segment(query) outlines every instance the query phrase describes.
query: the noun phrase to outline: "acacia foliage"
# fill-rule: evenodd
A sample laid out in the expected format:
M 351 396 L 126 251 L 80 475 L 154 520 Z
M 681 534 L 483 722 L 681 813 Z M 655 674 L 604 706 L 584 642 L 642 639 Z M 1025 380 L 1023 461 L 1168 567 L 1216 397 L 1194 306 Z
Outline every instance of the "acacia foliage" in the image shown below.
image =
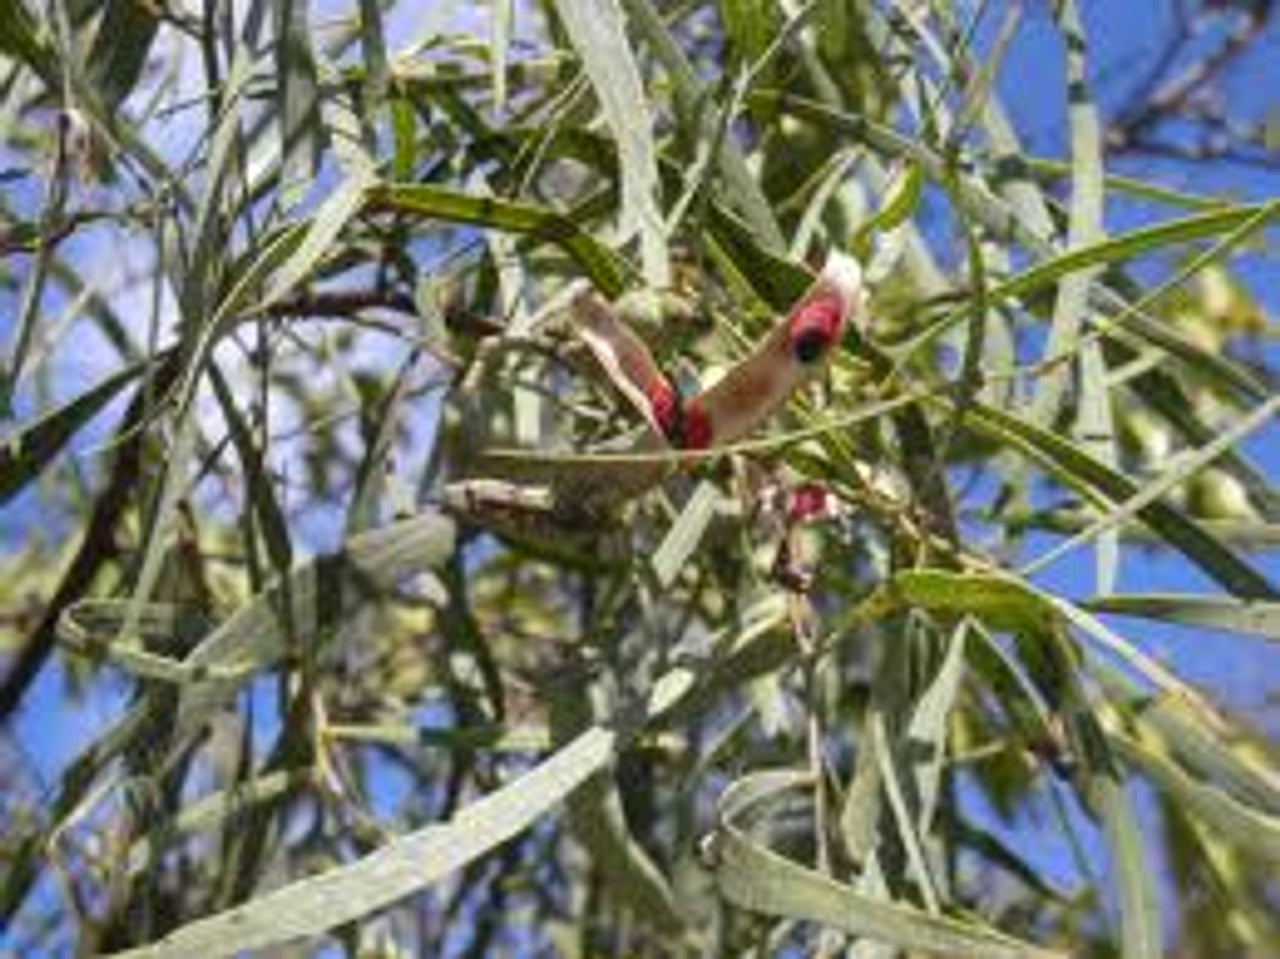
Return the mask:
M 624 0 L 434 9 L 367 1 L 335 11 L 296 0 L 200 7 L 0 1 L 3 171 L 0 290 L 6 313 L 0 500 L 16 517 L 0 593 L 7 658 L 0 702 L 8 727 L 0 920 L 12 947 L 190 957 L 332 936 L 350 953 L 660 955 L 853 951 L 855 955 L 1262 954 L 1274 942 L 1280 799 L 1273 746 L 1224 708 L 1232 689 L 1194 687 L 1150 651 L 1151 624 L 1186 626 L 1185 643 L 1280 638 L 1280 604 L 1263 555 L 1280 540 L 1275 466 L 1257 453 L 1275 439 L 1275 332 L 1233 271 L 1267 240 L 1278 206 L 1177 191 L 1107 153 L 1153 143 L 1163 115 L 1130 103 L 1108 136 L 1087 29 L 1073 0 L 1052 6 Z M 442 505 L 461 477 L 584 491 L 619 475 L 606 445 L 635 422 L 607 378 L 597 375 L 556 303 L 583 280 L 611 301 L 687 391 L 737 362 L 811 281 L 809 266 L 835 247 L 865 264 L 872 321 L 848 338 L 821 382 L 746 441 L 695 459 L 615 515 L 471 515 Z M 1060 53 L 1039 78 L 1063 105 L 1065 156 L 1029 157 L 998 96 L 1005 56 L 1032 30 L 1054 30 Z M 1197 12 L 1227 53 L 1145 99 L 1181 111 L 1266 25 L 1270 3 Z M 33 716 L 34 689 L 61 681 L 68 709 L 111 713 L 49 782 L 31 781 L 57 716 Z M 1154 562 L 1205 585 L 1197 595 L 1148 593 L 1144 568 Z M 1142 211 L 1144 227 L 1108 234 L 1113 211 Z

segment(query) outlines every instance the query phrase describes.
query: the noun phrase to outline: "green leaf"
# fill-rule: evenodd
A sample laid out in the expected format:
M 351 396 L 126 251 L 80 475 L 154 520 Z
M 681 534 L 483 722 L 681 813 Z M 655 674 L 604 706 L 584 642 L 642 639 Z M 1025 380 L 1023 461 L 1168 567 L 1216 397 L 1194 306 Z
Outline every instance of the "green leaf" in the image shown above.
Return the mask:
M 804 261 L 821 229 L 823 217 L 840 187 L 846 183 L 859 159 L 859 152 L 853 148 L 846 148 L 832 154 L 820 172 L 814 175 L 803 189 L 810 190 L 810 195 L 797 224 L 789 248 L 789 256 L 798 261 Z M 866 262 L 856 241 L 851 247 L 851 251 Z
M 417 354 L 411 354 L 400 367 L 391 386 L 368 416 L 366 433 L 367 442 L 356 472 L 355 489 L 347 513 L 347 532 L 352 534 L 371 528 L 376 524 L 379 506 L 388 483 L 388 466 L 393 460 L 396 440 L 403 426 L 410 390 L 413 383 L 411 375 L 416 367 L 418 359 Z
M 616 733 L 593 726 L 530 771 L 458 812 L 452 819 L 397 838 L 363 858 L 259 896 L 238 907 L 180 927 L 152 945 L 115 954 L 121 959 L 185 959 L 192 956 L 227 956 L 314 936 L 382 909 L 447 876 L 523 832 L 613 760 Z
M 210 364 L 210 378 L 216 398 L 239 457 L 250 502 L 265 542 L 273 570 L 279 575 L 284 575 L 292 564 L 293 551 L 287 520 L 263 464 L 262 451 L 258 449 L 250 428 L 239 411 L 229 385 L 216 364 Z
M 236 678 L 195 683 L 183 690 L 177 723 L 184 729 L 196 729 L 221 702 L 253 674 L 275 664 L 284 651 L 284 623 L 291 625 L 297 643 L 318 644 L 328 631 L 337 629 L 366 603 L 377 599 L 379 591 L 389 590 L 405 576 L 442 565 L 454 551 L 454 523 L 437 513 L 428 512 L 350 538 L 340 553 L 321 556 L 294 569 L 285 580 L 279 578 L 245 604 L 202 640 L 183 661 L 187 668 L 198 672 L 216 666 L 232 671 Z
M 693 142 L 715 143 L 718 138 L 713 111 L 705 109 L 708 95 L 692 64 L 653 3 L 648 0 L 622 0 L 622 5 L 634 27 L 648 44 L 652 53 L 663 66 L 674 87 L 674 108 L 681 131 Z M 720 139 L 716 156 L 718 169 L 725 182 L 725 190 L 729 203 L 744 216 L 763 247 L 771 251 L 785 251 L 786 244 L 770 204 L 737 144 L 731 137 Z
M 85 79 L 102 97 L 104 107 L 109 110 L 118 109 L 139 82 L 159 26 L 159 8 L 138 0 L 107 0 L 101 19 L 85 61 Z
M 1059 956 L 1056 952 L 1019 941 L 982 924 L 928 914 L 908 905 L 873 898 L 782 856 L 751 840 L 734 822 L 743 814 L 777 792 L 808 784 L 808 773 L 789 771 L 767 771 L 744 776 L 727 788 L 719 800 L 716 832 L 704 842 L 705 853 L 721 894 L 742 909 L 788 919 L 820 923 L 854 936 L 863 936 L 905 949 L 936 955 L 992 959 Z
M 350 221 L 362 208 L 368 190 L 376 181 L 376 174 L 371 167 L 356 166 L 348 176 L 326 199 L 308 225 L 301 241 L 279 267 L 262 302 L 256 305 L 253 312 L 264 312 L 271 306 L 291 294 L 295 293 L 321 262 L 337 248 L 339 237 Z
M 727 41 L 739 66 L 746 66 L 763 57 L 771 42 L 779 25 L 776 16 L 777 8 L 768 0 L 719 0 L 718 5 Z
M 1036 593 L 1031 586 L 1005 574 L 957 573 L 934 569 L 901 570 L 893 577 L 892 590 L 910 603 L 925 608 L 975 616 L 997 632 L 1039 632 L 1048 627 L 1056 617 L 1052 604 Z
M 1111 859 L 1111 868 L 1119 899 L 1121 934 L 1121 954 L 1124 959 L 1164 959 L 1163 940 L 1159 902 L 1155 886 L 1157 874 L 1148 862 L 1143 840 L 1132 805 L 1124 784 L 1111 775 L 1103 774 L 1091 778 L 1090 796 L 1102 819 Z
M 5 439 L 0 447 L 0 505 L 7 503 L 33 481 L 40 478 L 46 468 L 72 437 L 112 400 L 124 387 L 147 368 L 147 364 L 133 364 L 108 376 L 72 400 L 46 413 L 37 420 L 19 429 Z
M 496 119 L 500 119 L 506 111 L 508 96 L 508 68 L 512 23 L 514 15 L 514 0 L 494 0 L 493 4 L 490 49 L 490 70 L 492 78 L 493 114 Z
M 621 176 L 621 232 L 625 239 L 639 232 L 646 285 L 658 290 L 670 286 L 669 253 L 659 194 L 660 187 L 650 113 L 641 76 L 626 36 L 626 22 L 616 0 L 556 0 L 556 7 L 600 101 L 604 118 L 617 144 Z
M 870 714 L 870 730 L 876 742 L 876 752 L 880 762 L 881 782 L 892 812 L 899 840 L 906 854 L 910 870 L 928 913 L 938 915 L 940 908 L 939 899 L 929 865 L 925 857 L 920 815 L 910 807 L 899 779 L 894 751 L 890 746 L 883 713 L 877 710 Z
M 685 922 L 670 884 L 628 827 L 618 786 L 609 766 L 590 777 L 567 801 L 569 825 L 574 835 L 590 855 L 594 866 L 600 873 L 613 896 L 637 918 L 660 932 L 675 936 L 684 930 Z M 550 691 L 551 729 L 557 740 L 565 741 L 589 728 L 593 719 L 592 688 L 585 681 L 571 680 Z
M 95 661 L 102 660 L 141 678 L 176 684 L 191 682 L 203 676 L 172 656 L 151 650 L 179 647 L 193 643 L 206 633 L 210 624 L 197 609 L 172 603 L 134 603 L 130 600 L 86 599 L 76 603 L 64 611 L 58 623 L 58 639 L 70 651 L 84 655 Z
M 1040 428 L 1015 416 L 975 402 L 966 413 L 964 425 L 1021 451 L 1057 479 L 1103 508 L 1138 496 L 1140 491 L 1136 483 L 1057 434 Z M 1276 594 L 1266 578 L 1184 512 L 1159 500 L 1141 507 L 1137 514 L 1170 546 L 1178 550 L 1231 593 L 1250 598 L 1270 598 Z
M 225 202 L 227 182 L 231 179 L 233 168 L 243 148 L 241 105 L 254 72 L 254 59 L 248 47 L 243 45 L 237 48 L 225 78 L 222 91 L 222 111 L 212 129 L 207 157 L 203 191 L 191 230 L 194 239 L 184 260 L 180 285 L 180 297 L 185 329 L 194 328 L 207 316 L 227 264 L 224 254 L 228 238 L 225 234 L 228 215 L 234 210 L 234 204 Z
M 531 724 L 508 726 L 499 723 L 475 724 L 459 728 L 413 725 L 406 723 L 358 724 L 331 723 L 325 727 L 325 734 L 328 738 L 341 741 L 386 744 L 410 747 L 437 748 L 460 752 L 528 753 L 545 751 L 553 746 L 550 732 L 545 725 Z
M 865 261 L 870 258 L 873 239 L 876 233 L 888 233 L 909 220 L 915 213 L 922 198 L 924 179 L 923 173 L 918 163 L 909 162 L 897 174 L 886 189 L 880 209 L 866 222 L 858 228 L 850 244 L 851 252 L 860 259 Z
M 233 828 L 238 817 L 257 807 L 270 803 L 314 781 L 315 772 L 310 768 L 274 771 L 236 784 L 188 803 L 175 818 L 147 829 L 143 835 L 132 843 L 126 855 L 127 867 L 130 874 L 137 875 L 152 867 L 155 858 L 176 842 L 193 833 L 223 825 Z
M 1187 626 L 1199 626 L 1280 641 L 1280 602 L 1242 599 L 1223 596 L 1180 594 L 1119 594 L 1086 600 L 1083 605 L 1093 611 L 1138 617 Z
M 1161 184 L 1133 177 L 1129 177 L 1107 172 L 1104 182 L 1105 187 L 1109 190 L 1145 200 L 1193 210 L 1207 211 L 1231 206 L 1231 201 L 1219 197 L 1206 196 L 1169 188 Z M 1040 157 L 1027 157 L 1025 161 L 1028 168 L 1039 177 L 1047 180 L 1070 175 L 1071 165 L 1060 160 Z
M 0 53 L 24 63 L 36 72 L 47 85 L 53 88 L 58 87 L 60 70 L 55 52 L 39 29 L 39 23 L 22 0 L 0 0 Z
M 722 497 L 715 485 L 708 481 L 702 481 L 698 485 L 653 555 L 651 562 L 654 573 L 661 588 L 668 589 L 674 584 L 680 571 L 701 541 L 715 516 Z
M 1136 707 L 1133 712 L 1133 720 L 1144 735 L 1162 741 L 1181 764 L 1195 771 L 1209 784 L 1219 786 L 1246 804 L 1273 816 L 1280 816 L 1280 772 L 1274 768 L 1272 758 L 1260 747 L 1250 742 L 1218 717 L 1209 715 L 1176 695 L 1161 694 Z
M 556 244 L 571 256 L 600 292 L 610 299 L 618 297 L 626 290 L 628 272 L 624 262 L 612 251 L 561 214 L 540 206 L 488 197 L 479 197 L 423 184 L 386 184 L 370 188 L 367 196 L 369 208 L 374 211 L 388 211 L 513 232 Z
M 316 174 L 325 140 L 320 114 L 320 102 L 316 66 L 312 50 L 309 18 L 310 0 L 276 0 L 275 7 L 277 109 L 283 161 L 280 194 L 282 205 L 291 209 L 309 188 Z
M 359 0 L 361 41 L 367 72 L 367 101 L 372 105 L 381 104 L 386 97 L 390 83 L 390 76 L 380 0 Z
M 1037 637 L 1069 623 L 1080 629 L 1100 647 L 1124 660 L 1156 686 L 1195 704 L 1207 714 L 1213 713 L 1196 693 L 1161 664 L 1116 634 L 1076 605 L 1037 589 L 1031 584 L 1004 573 L 957 573 L 943 570 L 922 568 L 902 571 L 893 576 L 891 590 L 909 603 L 927 609 L 974 616 L 994 630 Z
M 951 718 L 965 673 L 965 656 L 967 628 L 961 627 L 951 632 L 942 662 L 932 680 L 913 706 L 906 732 L 916 785 L 915 793 L 919 798 L 919 814 L 917 827 L 923 835 L 930 831 L 939 800 Z
M 1223 429 L 1200 449 L 1184 451 L 1170 460 L 1169 467 L 1161 475 L 1144 483 L 1137 495 L 1110 509 L 1082 530 L 1041 555 L 1023 569 L 1024 575 L 1043 568 L 1082 543 L 1110 532 L 1151 504 L 1156 503 L 1188 478 L 1222 456 L 1249 434 L 1267 424 L 1280 408 L 1280 396 L 1254 410 L 1228 428 Z M 1110 583 L 1099 582 L 1098 589 L 1100 593 L 1110 592 Z
M 854 862 L 862 863 L 874 856 L 882 804 L 882 763 L 879 756 L 883 740 L 872 731 L 883 722 L 883 715 L 878 707 L 874 706 L 864 714 L 859 734 L 853 777 L 848 787 L 839 820 L 841 834 L 847 852 Z
M 410 102 L 403 97 L 397 95 L 391 98 L 388 103 L 391 118 L 393 141 L 393 150 L 391 166 L 391 174 L 394 179 L 402 181 L 412 179 L 417 156 L 416 123 L 414 110 Z
M 1108 739 L 1119 754 L 1153 780 L 1176 800 L 1180 809 L 1215 829 L 1225 838 L 1248 855 L 1280 865 L 1280 816 L 1267 814 L 1252 808 L 1212 785 L 1196 781 L 1174 763 L 1130 737 L 1114 732 Z
M 1068 250 L 1096 244 L 1102 236 L 1103 200 L 1100 122 L 1088 86 L 1086 66 L 1087 39 L 1074 0 L 1064 0 L 1054 6 L 1055 20 L 1067 48 L 1066 63 L 1072 171 Z M 1075 357 L 1081 347 L 1080 337 L 1089 303 L 1089 291 L 1099 267 L 1069 272 L 1059 283 L 1043 363 L 1051 364 L 1039 380 L 1031 416 L 1039 426 L 1052 426 L 1068 387 L 1071 370 L 1054 361 Z M 1109 416 L 1098 409 L 1108 403 L 1104 381 L 1097 375 L 1082 377 L 1080 419 L 1109 424 Z M 1103 461 L 1114 463 L 1114 435 L 1110 442 L 1102 445 Z

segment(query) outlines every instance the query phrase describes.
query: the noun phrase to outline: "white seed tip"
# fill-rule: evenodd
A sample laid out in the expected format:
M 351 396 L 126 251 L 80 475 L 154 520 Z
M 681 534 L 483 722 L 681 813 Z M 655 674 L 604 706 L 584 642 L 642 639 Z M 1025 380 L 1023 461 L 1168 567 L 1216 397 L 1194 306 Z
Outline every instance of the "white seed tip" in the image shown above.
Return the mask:
M 829 254 L 820 274 L 820 281 L 831 285 L 840 295 L 845 305 L 845 315 L 851 318 L 858 327 L 865 330 L 867 325 L 867 295 L 863 283 L 863 271 L 857 259 L 850 255 L 834 249 Z

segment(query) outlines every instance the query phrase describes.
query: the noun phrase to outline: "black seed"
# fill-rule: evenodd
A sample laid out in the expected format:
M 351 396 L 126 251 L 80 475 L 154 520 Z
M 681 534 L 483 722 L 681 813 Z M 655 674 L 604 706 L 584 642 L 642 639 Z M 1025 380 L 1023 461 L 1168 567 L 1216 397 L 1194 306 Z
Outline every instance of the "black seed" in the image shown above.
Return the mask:
M 792 348 L 795 358 L 801 363 L 806 365 L 816 361 L 821 357 L 827 346 L 828 342 L 827 338 L 821 331 L 811 329 L 800 333 L 792 339 Z

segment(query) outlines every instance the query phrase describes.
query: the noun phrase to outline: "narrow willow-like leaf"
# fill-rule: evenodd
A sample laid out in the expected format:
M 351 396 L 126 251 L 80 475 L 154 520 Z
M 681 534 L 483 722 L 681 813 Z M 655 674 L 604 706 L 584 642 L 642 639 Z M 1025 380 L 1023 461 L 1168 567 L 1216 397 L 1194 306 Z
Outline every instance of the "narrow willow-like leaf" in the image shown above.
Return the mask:
M 982 620 L 993 630 L 1036 635 L 1056 625 L 1076 625 L 1099 646 L 1124 660 L 1156 686 L 1193 704 L 1206 716 L 1215 714 L 1197 693 L 1159 663 L 1075 605 L 1037 589 L 1029 583 L 1002 573 L 955 573 L 933 568 L 900 571 L 892 580 L 892 589 L 909 603 L 930 609 L 969 614 Z
M 223 110 L 211 132 L 204 187 L 191 230 L 193 238 L 181 272 L 180 299 L 186 328 L 192 329 L 204 321 L 211 306 L 214 291 L 227 265 L 225 254 L 227 238 L 224 233 L 229 204 L 224 203 L 224 196 L 237 155 L 237 145 L 243 146 L 241 106 L 248 84 L 253 76 L 254 59 L 246 45 L 237 49 L 227 73 L 222 92 Z
M 279 575 L 286 574 L 292 563 L 293 553 L 287 520 L 263 463 L 262 452 L 258 449 L 249 427 L 240 412 L 229 385 L 216 364 L 210 364 L 210 378 L 215 395 L 240 460 L 250 503 L 264 539 L 273 570 Z
M 808 254 L 815 238 L 820 235 L 823 217 L 840 186 L 845 183 L 858 159 L 858 152 L 852 148 L 846 148 L 832 154 L 820 173 L 813 176 L 810 182 L 817 185 L 811 187 L 807 185 L 805 189 L 810 190 L 810 197 L 800 217 L 789 247 L 789 255 L 796 260 L 803 260 Z
M 1280 815 L 1280 771 L 1275 768 L 1271 757 L 1217 717 L 1209 717 L 1178 696 L 1163 693 L 1135 707 L 1132 718 L 1144 735 L 1160 740 L 1181 764 L 1196 772 L 1203 781 L 1220 787 L 1244 803 L 1274 817 Z M 1132 690 L 1125 690 L 1123 696 L 1132 697 Z
M 626 21 L 616 0 L 556 0 L 556 7 L 600 101 L 604 118 L 617 144 L 621 177 L 621 232 L 625 238 L 639 233 L 645 281 L 649 286 L 660 290 L 670 285 L 669 255 L 659 195 L 659 180 L 650 111 L 641 76 L 626 35 Z
M 782 918 L 820 923 L 856 936 L 864 936 L 903 948 L 932 955 L 994 959 L 1047 958 L 1061 954 L 1016 940 L 979 923 L 926 914 L 908 905 L 872 898 L 776 853 L 748 837 L 734 822 L 741 814 L 776 793 L 808 783 L 808 775 L 788 770 L 749 774 L 734 782 L 720 797 L 717 831 L 705 843 L 706 855 L 722 895 L 741 908 Z
M 1064 0 L 1054 6 L 1055 19 L 1065 44 L 1072 173 L 1068 249 L 1095 244 L 1102 235 L 1103 198 L 1100 124 L 1088 85 L 1086 66 L 1087 39 L 1074 0 Z M 1080 346 L 1080 335 L 1088 305 L 1089 289 L 1099 269 L 1095 266 L 1066 274 L 1059 283 L 1043 361 L 1051 365 L 1040 378 L 1032 411 L 1034 420 L 1041 426 L 1051 426 L 1065 395 L 1072 370 L 1055 361 L 1074 358 Z M 1105 383 L 1095 375 L 1081 378 L 1081 420 L 1107 420 L 1092 408 L 1107 402 Z M 1114 455 L 1105 455 L 1103 461 L 1114 462 Z
M 38 22 L 22 0 L 0 0 L 0 53 L 24 63 L 36 72 L 51 87 L 57 88 L 60 70 L 55 52 L 40 31 Z
M 493 0 L 491 17 L 490 52 L 490 67 L 492 79 L 493 114 L 496 120 L 501 120 L 507 108 L 508 94 L 508 70 L 512 23 L 514 16 L 514 0 Z
M 67 210 L 70 183 L 73 176 L 72 125 L 68 122 L 59 126 L 52 166 L 45 178 L 37 235 L 33 240 L 34 254 L 24 282 L 16 319 L 11 321 L 15 331 L 9 336 L 7 368 L 0 368 L 0 415 L 11 416 L 13 398 L 23 377 L 45 301 L 45 290 L 54 258 L 54 238 Z
M 878 711 L 871 714 L 872 721 L 870 729 L 876 741 L 876 752 L 879 759 L 882 786 L 889 801 L 899 841 L 905 849 L 910 870 L 928 913 L 936 916 L 940 911 L 939 897 L 935 887 L 935 882 L 925 856 L 918 812 L 910 808 L 899 778 L 894 751 L 890 748 L 883 713 Z
M 99 92 L 107 109 L 116 110 L 139 82 L 159 26 L 159 9 L 131 0 L 108 0 L 85 61 L 86 81 Z
M 296 568 L 285 581 L 277 579 L 262 592 L 248 601 L 195 647 L 183 663 L 190 669 L 202 670 L 212 666 L 234 667 L 236 679 L 198 683 L 183 690 L 178 723 L 185 729 L 194 729 L 208 714 L 254 672 L 274 665 L 284 650 L 283 620 L 291 624 L 298 643 L 316 644 L 322 640 L 326 631 L 337 629 L 357 609 L 397 583 L 402 577 L 441 565 L 454 550 L 454 523 L 439 514 L 428 512 L 351 538 L 342 552 L 318 558 Z
M 665 590 L 674 584 L 681 569 L 692 555 L 708 530 L 722 497 L 715 485 L 708 481 L 702 481 L 698 485 L 655 552 L 651 561 L 653 570 L 659 584 Z
M 484 751 L 498 753 L 526 753 L 544 751 L 553 747 L 551 733 L 545 725 L 531 724 L 508 727 L 498 724 L 447 728 L 413 725 L 406 723 L 358 724 L 329 723 L 324 730 L 325 736 L 331 740 L 441 749 L 462 752 Z
M 1115 528 L 1167 494 L 1185 480 L 1225 453 L 1249 434 L 1267 423 L 1280 408 L 1280 396 L 1251 412 L 1200 449 L 1186 452 L 1174 460 L 1161 476 L 1144 484 L 1138 494 L 1108 511 L 1081 531 L 1037 558 L 1022 571 L 1024 575 L 1048 565 L 1078 545 Z M 1100 583 L 1098 589 L 1101 594 L 1111 592 Z
M 1151 201 L 1185 209 L 1206 212 L 1232 206 L 1231 200 L 1171 188 L 1162 184 L 1117 174 L 1113 172 L 1107 172 L 1104 181 L 1106 189 L 1144 200 Z M 1070 164 L 1057 159 L 1040 157 L 1026 157 L 1025 164 L 1038 178 L 1053 179 L 1069 176 L 1071 171 Z
M 256 306 L 255 312 L 263 312 L 286 296 L 295 293 L 327 255 L 331 255 L 337 246 L 338 238 L 349 222 L 363 206 L 367 190 L 377 181 L 373 168 L 356 166 L 320 207 L 306 229 L 306 233 L 298 246 L 280 266 L 263 301 Z
M 123 388 L 146 369 L 146 363 L 128 366 L 108 376 L 70 401 L 47 412 L 34 422 L 19 429 L 5 439 L 0 447 L 0 506 L 6 503 L 43 474 L 46 468 L 76 433 L 110 402 Z
M 388 483 L 388 465 L 392 460 L 395 441 L 403 427 L 410 391 L 413 381 L 411 375 L 417 365 L 417 355 L 409 355 L 396 373 L 393 383 L 370 416 L 367 432 L 368 442 L 357 467 L 355 491 L 347 512 L 347 533 L 352 535 L 374 527 L 378 517 L 378 509 Z
M 1247 806 L 1222 790 L 1195 780 L 1174 763 L 1131 737 L 1116 733 L 1108 737 L 1119 754 L 1151 778 L 1177 801 L 1181 809 L 1208 825 L 1246 854 L 1280 865 L 1280 816 L 1270 815 Z
M 207 631 L 208 624 L 198 611 L 174 604 L 160 603 L 133 603 L 128 600 L 82 600 L 64 611 L 58 625 L 59 639 L 69 651 L 109 663 L 137 677 L 179 685 L 203 678 L 212 678 L 207 671 L 203 676 L 172 656 L 148 650 L 149 646 L 156 645 L 160 648 L 183 641 L 193 642 Z M 215 669 L 210 672 L 216 676 L 219 670 Z
M 178 504 L 188 491 L 192 480 L 189 474 L 197 442 L 197 419 L 194 408 L 188 407 L 177 410 L 174 439 L 168 450 L 158 499 L 149 517 L 142 548 L 141 563 L 130 598 L 131 607 L 121 626 L 122 635 L 133 634 L 137 625 L 134 610 L 138 610 L 151 599 L 165 560 L 169 554 L 176 528 Z
M 948 639 L 946 652 L 935 676 L 914 705 L 907 727 L 907 739 L 912 745 L 909 751 L 916 782 L 916 794 L 919 798 L 919 811 L 917 827 L 923 836 L 931 830 L 939 799 L 943 768 L 946 758 L 950 720 L 965 673 L 965 658 L 967 627 L 961 626 L 953 631 Z
M 1102 820 L 1110 854 L 1112 874 L 1119 898 L 1121 949 L 1122 959 L 1163 959 L 1163 936 L 1155 871 L 1148 862 L 1144 844 L 1133 806 L 1124 784 L 1109 774 L 1093 776 L 1090 786 L 1090 794 Z
M 314 936 L 383 908 L 443 878 L 523 832 L 613 760 L 616 733 L 593 726 L 536 767 L 491 794 L 466 807 L 446 823 L 432 825 L 391 841 L 384 847 L 352 863 L 265 893 L 236 908 L 181 927 L 154 944 L 115 955 L 123 959 L 185 959 L 192 956 L 227 956 Z
M 390 77 L 386 41 L 383 29 L 383 17 L 380 0 L 359 0 L 361 39 L 361 43 L 366 65 L 369 98 L 375 104 L 383 102 L 389 89 Z
M 385 210 L 518 233 L 555 244 L 571 256 L 600 292 L 612 299 L 622 294 L 626 288 L 627 269 L 618 256 L 561 214 L 535 205 L 472 195 L 424 184 L 387 184 L 370 188 L 367 199 L 371 210 Z
M 414 111 L 410 103 L 402 97 L 394 97 L 389 104 L 392 128 L 393 146 L 391 174 L 396 181 L 406 181 L 412 178 L 417 157 L 416 128 L 416 120 Z
M 255 807 L 274 800 L 314 780 L 312 769 L 296 769 L 272 772 L 205 796 L 186 805 L 174 819 L 151 828 L 131 845 L 126 856 L 129 872 L 136 875 L 148 868 L 153 858 L 175 842 L 193 833 L 222 825 Z
M 966 415 L 966 426 L 1021 451 L 1057 479 L 1104 508 L 1139 495 L 1138 487 L 1132 480 L 1098 461 L 1069 440 L 991 407 L 975 403 Z M 1196 521 L 1168 504 L 1158 501 L 1142 507 L 1137 514 L 1172 547 L 1177 549 L 1214 579 L 1236 595 L 1251 598 L 1269 598 L 1275 595 L 1274 589 L 1267 579 Z
M 894 178 L 886 190 L 880 210 L 857 229 L 850 247 L 865 260 L 870 255 L 873 237 L 878 233 L 888 233 L 906 222 L 914 215 L 923 195 L 924 178 L 918 163 L 908 163 Z
M 613 897 L 639 920 L 663 934 L 678 935 L 686 925 L 672 887 L 657 865 L 632 834 L 628 826 L 617 782 L 607 767 L 591 777 L 567 799 L 568 822 L 574 835 L 587 851 Z M 577 735 L 593 721 L 592 690 L 589 684 L 575 683 L 551 691 L 551 726 L 553 734 L 559 741 L 566 741 Z
M 285 209 L 292 208 L 305 193 L 316 174 L 325 139 L 320 113 L 319 87 L 313 49 L 308 0 L 278 0 L 275 4 L 275 46 L 277 93 L 277 116 L 280 129 L 282 164 L 281 198 Z
M 1220 237 L 1218 246 L 1205 257 L 1209 259 L 1218 258 L 1280 215 L 1280 202 L 1246 207 L 1219 207 L 1208 212 L 1149 226 L 1061 253 L 1053 253 L 1027 270 L 991 287 L 987 296 L 994 302 L 1006 302 L 1051 286 L 1075 272 L 1135 259 L 1173 245 Z M 1265 385 L 1239 363 L 1207 349 L 1145 315 L 1135 304 L 1102 295 L 1091 296 L 1090 303 L 1095 307 L 1102 303 L 1106 311 L 1116 317 L 1120 326 L 1128 326 L 1145 341 L 1179 359 L 1187 372 L 1255 402 L 1265 400 L 1270 394 Z M 963 318 L 963 310 L 954 310 L 912 340 L 902 352 L 911 355 L 937 340 L 949 327 Z M 1180 278 L 1194 274 L 1194 267 L 1179 271 Z M 1149 293 L 1140 302 L 1147 302 L 1153 297 Z
M 1082 447 L 1101 463 L 1114 469 L 1118 462 L 1118 451 L 1107 367 L 1102 346 L 1096 339 L 1081 341 L 1077 338 L 1079 360 L 1080 392 L 1076 426 L 1076 435 Z M 1113 592 L 1119 571 L 1120 551 L 1118 530 L 1112 525 L 1096 533 L 1095 583 L 1098 593 Z
M 713 112 L 704 109 L 707 93 L 693 66 L 656 7 L 648 0 L 622 0 L 622 6 L 665 70 L 674 87 L 676 115 L 683 130 L 690 139 L 711 142 L 717 139 Z M 729 137 L 720 141 L 717 157 L 719 170 L 725 181 L 728 200 L 748 221 L 764 247 L 772 251 L 783 251 L 786 245 L 772 208 L 736 143 Z
M 872 732 L 878 724 L 884 724 L 879 705 L 873 705 L 862 719 L 853 776 L 846 793 L 844 805 L 840 813 L 839 824 L 846 851 L 855 862 L 865 862 L 874 857 L 882 806 L 881 772 L 882 766 L 879 756 L 882 740 Z
M 1197 626 L 1255 636 L 1280 642 L 1280 602 L 1242 599 L 1224 596 L 1185 594 L 1119 594 L 1087 600 L 1083 605 L 1093 611 L 1138 617 L 1189 626 Z

